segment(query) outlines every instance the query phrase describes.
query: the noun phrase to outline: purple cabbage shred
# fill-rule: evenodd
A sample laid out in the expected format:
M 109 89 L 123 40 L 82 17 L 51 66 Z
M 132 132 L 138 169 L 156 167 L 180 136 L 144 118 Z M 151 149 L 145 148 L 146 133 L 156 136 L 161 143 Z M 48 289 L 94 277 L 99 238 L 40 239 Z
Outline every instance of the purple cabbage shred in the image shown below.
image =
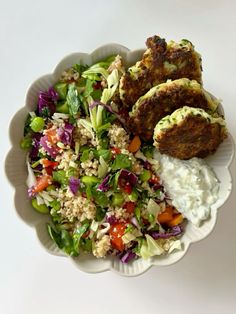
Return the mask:
M 134 187 L 137 183 L 138 179 L 136 175 L 133 173 L 125 169 L 122 169 L 119 176 L 119 181 L 122 180 L 126 181 L 124 182 L 129 182 L 132 187 Z
M 127 252 L 122 253 L 119 257 L 122 263 L 128 263 L 134 259 L 135 259 L 137 255 L 135 255 L 137 254 L 129 250 L 125 251 Z
M 57 131 L 57 133 L 62 143 L 66 145 L 70 145 L 72 141 L 72 135 L 74 127 L 73 125 L 69 123 L 65 123 L 65 124 L 64 128 L 60 127 Z
M 80 186 L 80 181 L 79 179 L 74 177 L 70 177 L 69 181 L 69 185 L 71 192 L 75 195 L 77 192 Z
M 58 150 L 54 147 L 49 146 L 48 143 L 48 138 L 45 134 L 45 136 L 41 137 L 40 142 L 40 144 L 52 158 L 55 158 L 57 156 L 58 152 Z
M 112 225 L 118 222 L 117 221 L 117 220 L 115 216 L 114 215 L 110 216 L 107 215 L 106 218 L 106 222 L 110 223 L 110 225 Z
M 33 161 L 37 160 L 38 158 L 39 149 L 40 145 L 40 139 L 42 135 L 39 133 L 34 133 L 32 137 L 32 147 L 29 154 L 29 158 Z
M 163 233 L 157 232 L 159 231 L 154 231 L 149 234 L 151 235 L 154 240 L 155 238 L 155 240 L 160 238 L 165 239 L 167 239 L 173 236 L 176 236 L 181 234 L 183 230 L 182 229 L 180 225 L 179 225 L 172 227 L 172 228 L 169 232 Z
M 105 177 L 103 181 L 102 181 L 100 185 L 98 185 L 97 190 L 103 192 L 104 192 L 108 191 L 109 187 L 109 183 L 110 175 L 109 175 Z
M 47 90 L 49 91 L 40 91 L 38 97 L 38 110 L 40 115 L 52 116 L 55 113 L 56 109 L 56 103 L 58 99 L 58 95 L 54 88 L 52 87 L 51 87 Z M 47 112 L 47 114 L 44 113 Z

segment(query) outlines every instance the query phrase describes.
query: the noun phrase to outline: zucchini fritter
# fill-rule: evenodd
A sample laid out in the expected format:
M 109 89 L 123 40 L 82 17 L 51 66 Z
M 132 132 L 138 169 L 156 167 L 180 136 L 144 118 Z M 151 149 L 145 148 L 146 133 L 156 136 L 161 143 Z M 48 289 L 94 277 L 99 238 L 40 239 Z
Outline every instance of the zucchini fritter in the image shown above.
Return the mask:
M 170 155 L 173 157 L 181 159 L 189 159 L 193 157 L 198 157 L 203 158 L 210 154 L 214 153 L 219 145 L 227 136 L 227 132 L 225 120 L 221 117 L 214 117 L 207 113 L 203 109 L 195 108 L 191 108 L 186 106 L 177 110 L 170 115 L 165 117 L 156 125 L 153 138 L 154 140 L 154 144 L 158 149 L 162 153 Z
M 218 101 L 212 98 L 212 96 L 203 89 L 199 83 L 194 80 L 190 80 L 186 78 L 179 79 L 160 84 L 154 87 L 143 96 L 139 98 L 135 105 L 133 106 L 128 123 L 129 128 L 134 134 L 138 134 L 143 140 L 148 140 L 152 139 L 155 125 L 165 116 L 170 114 L 177 109 L 185 106 L 201 108 L 207 111 L 215 111 L 218 105 Z
M 158 36 L 154 36 L 147 39 L 146 43 L 147 49 L 143 55 L 142 60 L 137 62 L 134 66 L 130 67 L 126 73 L 121 77 L 119 91 L 120 89 L 120 96 L 123 102 L 123 105 L 128 108 L 132 107 L 139 97 L 145 94 L 148 90 L 154 86 L 164 82 L 168 79 L 172 79 L 173 80 L 185 77 L 197 81 L 201 84 L 202 83 L 201 72 L 201 57 L 194 49 L 192 43 L 187 40 L 183 40 L 179 43 L 172 41 L 168 43 L 163 39 Z

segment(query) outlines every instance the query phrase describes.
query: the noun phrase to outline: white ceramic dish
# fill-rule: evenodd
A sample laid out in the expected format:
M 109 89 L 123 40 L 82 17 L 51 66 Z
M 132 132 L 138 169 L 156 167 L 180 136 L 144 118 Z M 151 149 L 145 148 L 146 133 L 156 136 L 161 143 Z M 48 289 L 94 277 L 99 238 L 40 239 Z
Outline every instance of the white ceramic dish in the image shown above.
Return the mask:
M 23 135 L 24 122 L 28 111 L 35 110 L 39 90 L 45 90 L 56 82 L 59 78 L 63 70 L 77 63 L 90 65 L 112 54 L 120 54 L 124 59 L 127 66 L 134 64 L 141 56 L 144 50 L 129 51 L 129 49 L 117 44 L 109 44 L 96 49 L 92 54 L 80 53 L 73 53 L 62 59 L 56 67 L 52 74 L 48 74 L 41 77 L 31 84 L 26 95 L 25 106 L 16 113 L 11 122 L 10 129 L 10 136 L 12 147 L 6 159 L 6 170 L 7 176 L 15 189 L 15 206 L 19 215 L 25 222 L 33 227 L 36 231 L 37 236 L 42 245 L 49 253 L 60 256 L 65 256 L 52 241 L 47 232 L 45 224 L 49 218 L 39 214 L 33 209 L 27 196 L 27 190 L 26 181 L 27 177 L 26 156 L 19 147 L 19 142 Z M 221 181 L 218 201 L 212 206 L 211 217 L 198 228 L 190 223 L 187 224 L 186 231 L 182 238 L 183 246 L 183 250 L 175 252 L 167 256 L 155 257 L 148 260 L 137 259 L 129 264 L 123 264 L 116 258 L 97 259 L 89 255 L 81 255 L 77 258 L 67 258 L 77 265 L 79 269 L 86 272 L 95 273 L 110 270 L 126 276 L 133 276 L 141 274 L 154 265 L 158 266 L 169 265 L 179 261 L 186 253 L 191 243 L 197 242 L 208 236 L 213 229 L 215 225 L 217 217 L 217 210 L 225 203 L 229 196 L 232 189 L 232 180 L 229 170 L 229 166 L 233 158 L 234 152 L 234 146 L 232 137 L 230 135 L 220 146 L 216 153 L 206 159 L 208 163 L 214 170 L 217 176 Z

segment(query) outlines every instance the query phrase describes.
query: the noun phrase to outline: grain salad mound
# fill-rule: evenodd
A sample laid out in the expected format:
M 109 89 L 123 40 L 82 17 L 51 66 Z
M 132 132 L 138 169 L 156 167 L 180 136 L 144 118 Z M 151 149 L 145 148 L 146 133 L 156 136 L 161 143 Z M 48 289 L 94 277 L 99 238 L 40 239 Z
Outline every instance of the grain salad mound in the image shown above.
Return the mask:
M 83 252 L 88 252 L 99 258 L 111 255 L 116 256 L 123 262 L 128 262 L 139 257 L 148 258 L 155 255 L 169 254 L 173 249 L 181 249 L 181 244 L 179 239 L 183 231 L 182 223 L 183 217 L 173 206 L 157 173 L 160 164 L 153 159 L 153 145 L 142 144 L 139 138 L 128 133 L 121 121 L 118 107 L 114 100 L 117 96 L 119 80 L 123 72 L 122 59 L 118 56 L 113 56 L 90 67 L 76 65 L 62 73 L 61 80 L 47 90 L 39 92 L 37 108 L 34 112 L 30 112 L 25 124 L 25 135 L 21 145 L 29 149 L 29 165 L 35 177 L 35 184 L 29 187 L 29 195 L 33 206 L 38 212 L 49 214 L 52 222 L 48 225 L 48 232 L 57 245 L 69 255 L 76 256 Z

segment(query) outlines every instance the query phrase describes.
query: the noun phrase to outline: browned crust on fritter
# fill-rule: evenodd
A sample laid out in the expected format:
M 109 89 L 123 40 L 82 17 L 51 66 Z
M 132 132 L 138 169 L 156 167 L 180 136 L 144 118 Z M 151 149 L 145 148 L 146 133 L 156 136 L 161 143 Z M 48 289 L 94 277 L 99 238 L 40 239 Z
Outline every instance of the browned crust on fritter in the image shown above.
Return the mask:
M 146 43 L 147 47 L 151 49 L 151 54 L 144 54 L 141 63 L 142 72 L 138 78 L 135 81 L 128 72 L 122 77 L 120 83 L 124 92 L 123 99 L 124 97 L 124 105 L 129 108 L 134 105 L 134 104 L 139 97 L 143 95 L 153 86 L 164 82 L 168 79 L 174 80 L 180 78 L 184 78 L 194 79 L 200 83 L 202 83 L 201 74 L 201 60 L 194 50 L 189 50 L 185 47 L 167 49 L 167 45 L 166 41 L 158 36 L 154 36 L 147 39 Z M 184 62 L 186 64 L 180 69 L 175 70 L 169 73 L 164 67 L 164 60 L 172 64 L 177 65 Z
M 131 132 L 140 136 L 144 140 L 148 140 L 152 139 L 153 135 L 153 131 L 157 123 L 164 117 L 170 114 L 181 107 L 186 106 L 205 109 L 205 111 L 209 111 L 208 102 L 203 92 L 202 94 L 198 89 L 197 91 L 183 86 L 176 86 L 174 85 L 162 91 L 158 91 L 153 97 L 145 99 L 139 107 L 135 113 L 135 117 L 131 117 L 128 122 L 128 125 Z
M 220 143 L 223 141 L 226 136 L 226 134 L 222 128 L 218 123 L 211 123 L 204 118 L 200 116 L 189 116 L 181 122 L 181 124 L 175 126 L 169 129 L 158 138 L 155 141 L 157 145 L 160 152 L 166 154 L 170 155 L 173 157 L 181 159 L 189 159 L 195 157 L 203 158 L 215 152 Z

